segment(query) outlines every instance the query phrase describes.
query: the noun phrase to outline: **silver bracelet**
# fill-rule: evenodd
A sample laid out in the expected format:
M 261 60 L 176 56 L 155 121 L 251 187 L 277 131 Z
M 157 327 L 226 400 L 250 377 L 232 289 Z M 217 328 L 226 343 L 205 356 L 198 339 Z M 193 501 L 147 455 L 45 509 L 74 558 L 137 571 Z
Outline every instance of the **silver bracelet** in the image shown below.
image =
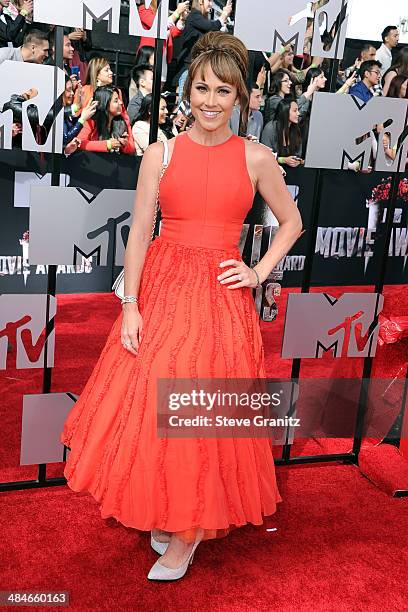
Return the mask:
M 121 303 L 122 305 L 128 303 L 135 303 L 137 304 L 139 300 L 138 297 L 134 296 L 125 296 L 121 299 Z
M 260 281 L 260 279 L 258 273 L 255 269 L 256 268 L 250 268 L 255 272 L 257 279 L 257 283 L 258 283 L 256 287 L 256 288 L 261 286 L 263 284 Z

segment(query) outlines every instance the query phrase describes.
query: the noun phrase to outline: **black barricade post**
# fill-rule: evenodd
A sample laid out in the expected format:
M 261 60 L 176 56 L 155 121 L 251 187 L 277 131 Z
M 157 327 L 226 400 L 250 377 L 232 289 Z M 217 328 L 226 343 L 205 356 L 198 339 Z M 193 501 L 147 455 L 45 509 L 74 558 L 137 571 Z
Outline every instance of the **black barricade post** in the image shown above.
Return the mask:
M 49 338 L 55 327 L 55 317 L 49 317 L 50 301 L 51 296 L 56 297 L 57 281 L 57 265 L 49 265 L 47 269 L 47 296 L 46 319 L 46 338 Z M 63 59 L 64 31 L 62 26 L 56 26 L 55 30 L 54 47 L 55 45 L 54 56 L 54 99 L 57 99 L 58 68 L 63 69 L 64 62 Z M 52 161 L 51 186 L 60 186 L 60 154 L 55 153 L 55 129 L 52 150 Z M 46 340 L 44 350 L 43 394 L 51 393 L 52 379 L 52 372 L 53 368 L 47 366 L 48 346 L 48 342 Z M 38 481 L 42 483 L 46 482 L 46 464 L 39 464 Z M 61 109 L 62 103 L 53 106 L 53 121 L 55 125 L 56 118 Z M 63 482 L 65 479 L 54 479 Z
M 157 141 L 159 123 L 159 114 L 161 90 L 161 81 L 163 61 L 163 56 L 164 42 L 160 37 L 159 39 L 162 17 L 162 3 L 159 3 L 157 11 L 157 26 L 155 46 L 155 59 L 153 71 L 154 71 L 154 75 L 152 97 L 152 110 L 150 126 L 149 140 L 149 144 Z
M 377 296 L 374 319 L 367 334 L 371 335 L 378 323 L 378 316 L 379 298 L 383 291 L 384 287 L 387 268 L 389 248 L 390 244 L 393 222 L 401 175 L 398 172 L 393 175 L 391 185 L 387 210 L 385 235 L 383 238 L 383 245 L 380 265 L 378 277 L 375 286 L 375 290 Z M 365 417 L 367 410 L 369 385 L 372 371 L 373 357 L 369 356 L 364 361 L 362 383 L 360 393 L 357 418 L 353 448 L 353 461 L 358 464 L 358 457 L 361 447 L 362 439 L 364 431 Z

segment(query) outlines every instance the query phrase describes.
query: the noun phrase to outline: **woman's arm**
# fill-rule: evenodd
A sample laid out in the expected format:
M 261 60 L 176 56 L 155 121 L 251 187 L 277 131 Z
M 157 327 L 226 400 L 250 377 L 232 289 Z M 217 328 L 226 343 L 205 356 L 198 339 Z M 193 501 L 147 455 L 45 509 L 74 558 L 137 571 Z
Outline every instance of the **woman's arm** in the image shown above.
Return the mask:
M 146 131 L 145 127 L 144 122 L 139 121 L 134 124 L 132 131 L 132 136 L 135 143 L 137 143 L 138 147 L 144 152 L 146 151 L 149 145 L 149 131 Z
M 128 139 L 126 145 L 121 149 L 121 153 L 133 155 L 135 154 L 136 150 L 132 129 L 127 113 L 124 119 L 127 126 Z
M 108 141 L 102 141 L 95 139 L 94 140 L 95 124 L 93 120 L 88 120 L 80 132 L 78 137 L 81 142 L 80 149 L 91 152 L 100 152 L 107 153 L 109 152 L 107 144 Z
M 147 250 L 150 244 L 155 213 L 157 192 L 159 182 L 163 156 L 163 145 L 159 143 L 154 143 L 149 146 L 144 155 L 140 167 L 134 205 L 132 223 L 125 252 L 124 273 L 124 295 L 138 297 L 141 277 L 144 265 Z M 121 334 L 122 342 L 130 345 L 127 350 L 136 355 L 140 343 L 143 324 L 142 318 L 137 303 L 128 303 L 123 305 L 123 314 Z
M 289 251 L 302 233 L 302 220 L 297 207 L 288 190 L 277 162 L 272 152 L 261 145 L 250 142 L 246 143 L 248 154 L 249 170 L 256 181 L 257 189 L 279 222 L 279 229 L 275 236 L 271 247 L 255 267 L 261 282 L 265 281 L 276 266 Z
M 395 70 L 388 72 L 384 79 L 384 84 L 382 92 L 383 96 L 387 96 L 391 82 L 397 74 Z

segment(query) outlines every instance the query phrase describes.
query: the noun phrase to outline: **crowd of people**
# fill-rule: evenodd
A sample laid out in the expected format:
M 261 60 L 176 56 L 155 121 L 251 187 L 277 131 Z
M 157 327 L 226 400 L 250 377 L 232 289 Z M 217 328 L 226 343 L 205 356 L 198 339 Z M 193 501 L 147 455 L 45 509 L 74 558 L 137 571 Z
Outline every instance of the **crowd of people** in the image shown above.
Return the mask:
M 64 145 L 67 156 L 79 150 L 142 156 L 148 145 L 153 111 L 153 80 L 155 57 L 154 39 L 141 37 L 134 65 L 130 71 L 127 87 L 123 90 L 113 85 L 114 75 L 108 60 L 92 50 L 91 32 L 77 28 L 64 30 L 63 58 L 66 82 L 63 98 L 64 112 Z M 304 163 L 314 94 L 328 88 L 329 63 L 321 58 L 310 56 L 306 40 L 303 55 L 297 56 L 290 44 L 273 53 L 250 52 L 252 70 L 248 116 L 237 106 L 229 124 L 234 133 L 256 140 L 271 148 L 282 166 L 298 167 Z M 232 0 L 225 0 L 219 9 L 217 18 L 212 18 L 213 0 L 181 1 L 168 17 L 168 36 L 164 46 L 161 94 L 158 121 L 158 140 L 168 139 L 191 127 L 194 120 L 183 94 L 192 48 L 197 40 L 208 31 L 229 31 L 233 6 Z M 408 80 L 408 47 L 403 47 L 396 53 L 399 37 L 398 27 L 390 25 L 382 31 L 382 45 L 377 49 L 373 43 L 364 44 L 353 65 L 342 67 L 337 76 L 337 94 L 350 94 L 367 104 L 375 95 L 406 99 Z M 0 0 L 0 63 L 6 60 L 53 64 L 55 51 L 54 26 L 32 23 L 33 0 Z M 14 115 L 13 135 L 17 144 L 21 134 L 21 106 L 27 92 L 16 92 L 12 106 Z M 148 9 L 143 2 L 139 7 L 140 22 L 148 29 L 153 25 L 158 1 L 152 0 Z M 396 143 L 392 147 L 389 135 L 385 134 L 382 145 L 388 158 L 395 159 Z M 378 150 L 378 135 L 383 131 L 380 125 L 369 136 L 373 141 L 373 158 Z M 38 130 L 38 138 L 46 139 L 46 129 Z M 179 53 L 175 52 L 175 38 L 179 38 Z M 350 165 L 350 169 L 360 170 L 358 162 Z M 3 110 L 11 107 L 9 102 Z

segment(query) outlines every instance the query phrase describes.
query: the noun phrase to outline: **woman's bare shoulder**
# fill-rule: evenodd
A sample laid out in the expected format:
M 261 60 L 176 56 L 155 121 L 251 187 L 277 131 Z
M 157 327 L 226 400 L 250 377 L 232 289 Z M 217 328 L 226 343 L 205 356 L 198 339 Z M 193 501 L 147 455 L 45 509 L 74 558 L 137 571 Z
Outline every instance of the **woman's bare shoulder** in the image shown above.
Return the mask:
M 246 156 L 249 164 L 254 167 L 258 167 L 263 164 L 269 162 L 276 162 L 276 158 L 274 154 L 270 148 L 260 143 L 244 139 L 246 151 Z

